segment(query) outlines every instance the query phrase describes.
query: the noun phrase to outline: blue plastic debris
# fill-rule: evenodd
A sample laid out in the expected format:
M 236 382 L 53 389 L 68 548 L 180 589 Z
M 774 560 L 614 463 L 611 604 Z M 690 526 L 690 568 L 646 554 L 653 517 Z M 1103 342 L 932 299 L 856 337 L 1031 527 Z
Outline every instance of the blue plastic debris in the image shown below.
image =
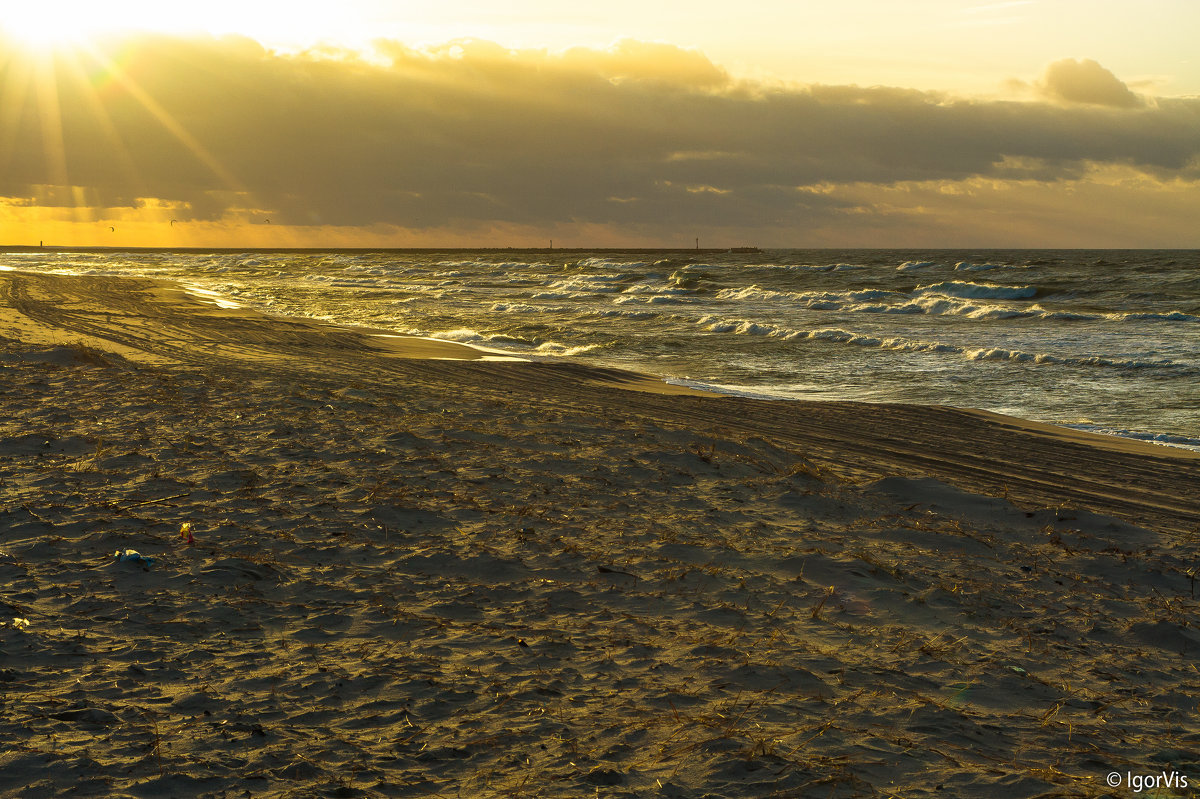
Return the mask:
M 135 550 L 129 549 L 117 550 L 114 554 L 115 562 L 126 562 L 139 564 L 146 568 L 152 566 L 154 559 L 142 555 Z

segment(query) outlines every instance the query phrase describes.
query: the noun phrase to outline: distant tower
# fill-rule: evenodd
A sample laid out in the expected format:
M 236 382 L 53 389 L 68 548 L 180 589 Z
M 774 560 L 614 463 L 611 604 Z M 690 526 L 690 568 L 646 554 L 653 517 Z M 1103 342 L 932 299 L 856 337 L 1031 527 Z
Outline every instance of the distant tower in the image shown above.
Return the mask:
M 699 248 L 699 245 L 698 236 L 695 240 L 695 247 L 698 251 Z

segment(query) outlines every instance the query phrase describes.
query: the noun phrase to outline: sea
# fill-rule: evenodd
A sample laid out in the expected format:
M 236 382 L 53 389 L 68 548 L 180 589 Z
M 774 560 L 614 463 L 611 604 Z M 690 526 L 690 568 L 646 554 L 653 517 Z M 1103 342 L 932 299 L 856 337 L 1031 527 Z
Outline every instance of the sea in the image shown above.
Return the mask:
M 1200 250 L 834 250 L 772 249 L 754 252 L 517 250 L 268 252 L 32 252 L 0 254 L 0 266 L 59 273 L 145 276 L 176 281 L 205 301 L 459 342 L 529 359 L 569 358 L 657 375 L 670 382 L 770 400 L 846 400 L 927 404 L 978 408 L 1058 425 L 1200 451 Z

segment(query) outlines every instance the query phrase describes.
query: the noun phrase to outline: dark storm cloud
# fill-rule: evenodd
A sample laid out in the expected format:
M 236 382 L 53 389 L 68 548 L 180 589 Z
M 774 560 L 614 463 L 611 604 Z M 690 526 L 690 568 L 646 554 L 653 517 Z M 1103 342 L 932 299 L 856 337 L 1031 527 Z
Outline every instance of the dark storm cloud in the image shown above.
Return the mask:
M 510 52 L 490 43 L 464 42 L 420 53 L 395 43 L 380 44 L 380 60 L 369 62 L 337 52 L 279 56 L 248 40 L 149 37 L 110 45 L 99 60 L 80 56 L 78 68 L 58 59 L 56 93 L 36 88 L 34 73 L 10 53 L 0 76 L 0 137 L 0 196 L 32 197 L 36 187 L 61 182 L 51 157 L 59 135 L 43 106 L 56 94 L 67 182 L 84 188 L 92 203 L 110 206 L 141 196 L 190 203 L 193 216 L 216 218 L 233 206 L 268 210 L 277 223 L 363 225 L 382 222 L 419 227 L 486 221 L 541 224 L 568 221 L 611 223 L 656 222 L 759 223 L 836 210 L 842 202 L 816 189 L 825 184 L 955 180 L 978 176 L 1049 181 L 1073 178 L 1093 163 L 1131 165 L 1153 176 L 1194 175 L 1200 162 L 1200 102 L 1181 100 L 1134 104 L 1090 65 L 1074 72 L 1060 62 L 1047 73 L 1044 92 L 1088 105 L 957 101 L 904 89 L 840 87 L 772 88 L 735 82 L 698 53 L 660 44 L 625 42 L 608 51 Z

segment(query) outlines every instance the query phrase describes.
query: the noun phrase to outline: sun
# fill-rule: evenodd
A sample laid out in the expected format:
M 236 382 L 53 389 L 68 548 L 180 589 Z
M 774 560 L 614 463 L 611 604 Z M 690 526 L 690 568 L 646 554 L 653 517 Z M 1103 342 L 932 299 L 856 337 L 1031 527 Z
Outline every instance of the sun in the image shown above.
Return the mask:
M 353 6 L 344 7 L 328 0 L 291 0 L 287 2 L 255 2 L 251 0 L 206 0 L 202 3 L 182 3 L 169 0 L 15 0 L 4 4 L 0 16 L 0 38 L 35 48 L 51 48 L 80 45 L 101 37 L 134 33 L 154 33 L 188 35 L 219 35 L 238 34 L 281 45 L 311 43 L 322 40 L 365 39 L 368 33 L 376 34 Z
M 80 44 L 96 37 L 116 32 L 163 29 L 163 23 L 169 21 L 169 15 L 164 17 L 163 5 L 133 0 L 109 2 L 81 2 L 77 0 L 40 0 L 36 2 L 7 4 L 0 19 L 0 29 L 6 37 L 34 48 L 46 48 Z
M 81 16 L 64 15 L 61 6 L 68 5 L 63 3 L 44 2 L 40 3 L 14 4 L 5 9 L 4 15 L 0 20 L 0 29 L 6 37 L 37 48 L 74 43 L 84 40 L 98 31 L 96 18 L 85 13 Z

